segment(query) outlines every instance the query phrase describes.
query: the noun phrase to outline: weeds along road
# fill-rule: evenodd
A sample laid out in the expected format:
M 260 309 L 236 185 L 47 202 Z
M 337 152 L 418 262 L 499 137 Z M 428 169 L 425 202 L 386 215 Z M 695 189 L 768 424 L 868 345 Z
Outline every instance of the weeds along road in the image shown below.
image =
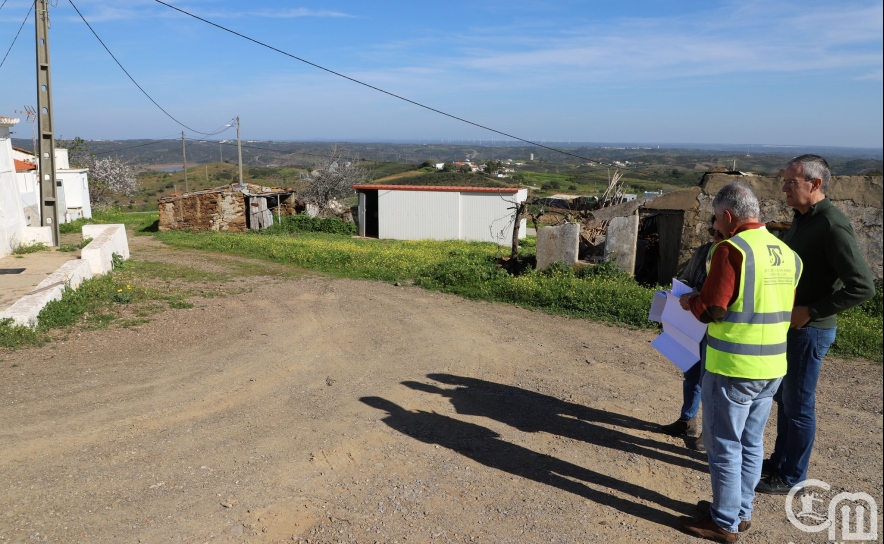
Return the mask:
M 682 441 L 656 433 L 654 426 L 677 418 L 681 392 L 681 374 L 650 347 L 653 331 L 633 331 L 383 283 L 333 279 L 249 260 L 169 249 L 147 237 L 131 237 L 134 259 L 186 266 L 226 276 L 228 281 L 190 284 L 214 297 L 192 296 L 193 308 L 162 311 L 137 328 L 73 329 L 43 347 L 0 354 L 0 542 L 695 542 L 675 528 L 677 515 L 692 514 L 696 500 L 711 498 L 705 457 L 685 449 Z M 882 504 L 882 368 L 866 361 L 829 359 L 825 363 L 818 396 L 819 432 L 810 475 L 845 490 L 868 492 Z M 807 542 L 813 538 L 786 521 L 783 497 L 761 496 L 746 542 Z

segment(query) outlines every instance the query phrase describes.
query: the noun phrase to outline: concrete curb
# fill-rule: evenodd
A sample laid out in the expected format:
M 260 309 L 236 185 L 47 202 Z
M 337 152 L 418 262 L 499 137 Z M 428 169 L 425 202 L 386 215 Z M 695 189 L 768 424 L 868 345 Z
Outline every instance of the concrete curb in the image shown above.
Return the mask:
M 11 318 L 15 325 L 26 326 L 34 329 L 37 325 L 37 317 L 43 307 L 51 301 L 60 299 L 67 284 L 74 288 L 81 284 L 83 280 L 88 279 L 93 276 L 89 262 L 82 260 L 71 260 L 61 266 L 53 273 L 47 277 L 33 290 L 19 299 L 11 306 L 0 313 L 0 320 Z
M 112 224 L 108 225 L 84 225 L 82 231 L 84 239 L 91 236 L 92 240 L 81 252 L 81 258 L 89 262 L 92 270 L 93 275 L 100 275 L 111 271 L 113 267 L 113 254 L 117 254 L 125 259 L 129 258 L 128 242 L 126 237 L 125 226 L 121 224 Z
M 82 250 L 81 259 L 68 261 L 46 278 L 33 290 L 19 299 L 11 306 L 0 313 L 0 320 L 11 319 L 15 325 L 36 328 L 38 314 L 49 302 L 61 298 L 66 286 L 76 289 L 84 280 L 110 272 L 113 268 L 113 255 L 118 254 L 125 259 L 129 258 L 128 242 L 124 225 L 116 224 L 112 225 L 84 225 L 83 230 L 83 238 L 92 237 L 92 241 Z

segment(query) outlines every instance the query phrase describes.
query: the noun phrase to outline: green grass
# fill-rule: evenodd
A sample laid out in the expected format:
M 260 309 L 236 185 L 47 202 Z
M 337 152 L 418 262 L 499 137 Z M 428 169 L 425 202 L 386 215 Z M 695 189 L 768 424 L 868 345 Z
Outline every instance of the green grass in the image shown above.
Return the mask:
M 653 292 L 609 266 L 585 269 L 555 268 L 540 273 L 531 269 L 518 276 L 513 276 L 498 266 L 499 259 L 508 252 L 494 244 L 453 241 L 421 241 L 365 240 L 327 234 L 309 234 L 296 237 L 240 234 L 165 232 L 157 236 L 170 246 L 214 251 L 268 260 L 347 277 L 373 279 L 391 282 L 409 280 L 420 286 L 476 299 L 509 302 L 532 308 L 640 328 L 657 327 L 646 318 Z M 523 256 L 530 261 L 534 252 L 532 240 L 523 245 Z
M 882 316 L 882 279 L 875 282 L 876 295 L 869 301 L 838 315 L 836 340 L 831 349 L 833 353 L 842 356 L 856 356 L 865 357 L 880 363 L 884 352 L 882 345 L 882 330 L 884 330 L 884 322 Z
M 122 261 L 117 259 L 112 273 L 86 280 L 76 289 L 66 288 L 61 299 L 49 302 L 38 315 L 38 324 L 36 330 L 14 325 L 11 320 L 0 320 L 0 348 L 15 349 L 30 346 L 39 346 L 52 339 L 51 331 L 77 325 L 90 329 L 106 328 L 115 324 L 122 327 L 132 327 L 147 323 L 148 317 L 167 308 L 186 309 L 195 306 L 186 298 L 193 295 L 210 296 L 217 294 L 214 290 L 205 288 L 205 284 L 228 280 L 228 275 L 182 266 L 158 262 L 138 261 Z M 183 286 L 174 283 L 183 282 Z
M 285 235 L 295 233 L 321 232 L 330 234 L 355 235 L 356 231 L 355 223 L 351 222 L 346 222 L 340 219 L 334 218 L 327 218 L 311 217 L 305 214 L 300 214 L 282 217 L 280 221 L 275 221 L 272 226 L 259 232 L 262 235 Z
M 127 229 L 133 230 L 137 234 L 150 234 L 157 231 L 158 217 L 158 212 L 129 212 L 125 213 L 116 208 L 106 211 L 93 211 L 93 218 L 81 218 L 69 223 L 64 223 L 59 225 L 59 234 L 81 233 L 83 225 L 90 224 L 125 224 Z
M 0 347 L 8 349 L 17 349 L 26 346 L 41 346 L 44 342 L 43 336 L 35 331 L 27 327 L 14 325 L 13 319 L 2 319 L 0 322 Z
M 21 255 L 34 253 L 44 251 L 48 251 L 52 249 L 41 242 L 30 244 L 25 244 L 16 246 L 12 252 L 13 255 Z
M 87 245 L 92 241 L 92 237 L 88 237 L 77 244 L 61 244 L 58 248 L 58 252 L 73 252 L 83 248 Z

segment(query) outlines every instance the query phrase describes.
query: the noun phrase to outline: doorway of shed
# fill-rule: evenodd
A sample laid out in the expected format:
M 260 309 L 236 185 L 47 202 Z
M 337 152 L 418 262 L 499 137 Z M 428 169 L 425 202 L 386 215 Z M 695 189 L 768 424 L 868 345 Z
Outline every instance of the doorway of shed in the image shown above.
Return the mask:
M 666 211 L 644 214 L 641 218 L 636 250 L 636 260 L 635 277 L 641 283 L 647 285 L 668 285 L 677 274 L 682 231 L 684 223 L 684 211 Z
M 358 231 L 361 236 L 379 238 L 378 190 L 366 190 L 364 191 L 359 191 L 359 201 L 358 220 L 360 224 L 358 226 Z

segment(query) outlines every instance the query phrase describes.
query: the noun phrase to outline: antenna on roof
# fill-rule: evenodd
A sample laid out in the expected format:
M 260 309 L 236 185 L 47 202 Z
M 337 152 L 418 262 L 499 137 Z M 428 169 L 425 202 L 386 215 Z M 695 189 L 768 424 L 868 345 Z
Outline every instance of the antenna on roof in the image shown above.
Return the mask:
M 18 110 L 13 110 L 18 114 L 22 114 L 26 115 L 26 122 L 34 124 L 36 120 L 36 109 L 32 106 L 26 105 L 22 107 L 24 107 L 24 111 Z M 34 126 L 32 126 L 32 138 L 35 161 L 37 156 L 36 135 Z

